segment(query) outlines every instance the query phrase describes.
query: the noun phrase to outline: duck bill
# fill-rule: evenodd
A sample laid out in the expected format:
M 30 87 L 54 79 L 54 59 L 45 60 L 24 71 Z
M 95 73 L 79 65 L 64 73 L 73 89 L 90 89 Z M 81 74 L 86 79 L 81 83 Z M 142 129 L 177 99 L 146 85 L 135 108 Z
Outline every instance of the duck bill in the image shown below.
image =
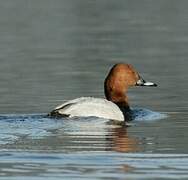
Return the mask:
M 136 82 L 136 86 L 148 86 L 155 87 L 158 85 L 152 82 L 148 82 L 141 78 Z

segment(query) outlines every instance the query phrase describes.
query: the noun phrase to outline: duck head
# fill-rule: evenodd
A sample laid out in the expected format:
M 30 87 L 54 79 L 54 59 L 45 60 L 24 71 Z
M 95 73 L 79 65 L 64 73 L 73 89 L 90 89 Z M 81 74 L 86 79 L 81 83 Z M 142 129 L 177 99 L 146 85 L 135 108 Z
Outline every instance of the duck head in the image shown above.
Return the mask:
M 104 86 L 106 99 L 113 102 L 119 106 L 120 108 L 129 109 L 127 110 L 131 109 L 129 107 L 128 99 L 126 94 L 129 87 L 134 86 L 158 86 L 154 83 L 145 81 L 138 73 L 133 67 L 132 65 L 128 64 L 119 63 L 119 64 L 114 65 L 107 76 L 105 80 Z

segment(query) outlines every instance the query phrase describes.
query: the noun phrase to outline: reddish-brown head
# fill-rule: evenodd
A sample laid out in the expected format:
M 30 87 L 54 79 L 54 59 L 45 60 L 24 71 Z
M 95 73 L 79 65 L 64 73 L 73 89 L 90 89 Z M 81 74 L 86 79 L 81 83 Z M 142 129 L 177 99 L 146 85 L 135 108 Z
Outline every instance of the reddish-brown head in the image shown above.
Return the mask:
M 156 86 L 156 84 L 150 82 L 146 82 L 142 79 L 138 73 L 133 67 L 132 65 L 120 63 L 115 65 L 114 65 L 107 76 L 105 80 L 104 89 L 105 87 L 105 95 L 107 99 L 115 103 L 119 106 L 124 106 L 128 108 L 129 108 L 128 101 L 126 94 L 128 87 L 133 86 Z

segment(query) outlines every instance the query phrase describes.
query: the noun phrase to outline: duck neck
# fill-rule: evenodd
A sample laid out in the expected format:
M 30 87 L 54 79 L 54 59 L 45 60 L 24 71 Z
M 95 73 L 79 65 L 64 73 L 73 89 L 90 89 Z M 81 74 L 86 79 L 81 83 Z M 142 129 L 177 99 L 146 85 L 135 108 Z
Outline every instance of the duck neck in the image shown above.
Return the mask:
M 117 105 L 123 114 L 125 119 L 125 121 L 131 121 L 133 119 L 132 116 L 132 112 L 130 108 L 128 103 L 128 99 L 126 95 L 116 96 L 118 95 L 114 96 L 110 95 L 112 96 L 110 96 L 106 95 L 107 100 L 111 101 Z
M 123 111 L 129 111 L 130 109 L 127 98 L 127 96 L 125 96 L 123 101 L 123 98 L 122 100 L 114 101 L 113 102 Z
M 130 109 L 128 101 L 128 98 L 125 92 L 116 92 L 110 91 L 110 92 L 105 89 L 105 95 L 107 100 L 111 101 L 117 105 L 120 109 L 125 111 L 129 111 Z

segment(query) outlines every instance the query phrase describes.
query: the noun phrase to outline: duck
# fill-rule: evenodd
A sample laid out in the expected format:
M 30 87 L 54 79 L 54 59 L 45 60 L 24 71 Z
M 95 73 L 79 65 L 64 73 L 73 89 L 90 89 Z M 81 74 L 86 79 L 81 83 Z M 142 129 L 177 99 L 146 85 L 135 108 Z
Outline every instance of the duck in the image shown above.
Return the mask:
M 86 97 L 82 97 L 70 100 L 58 106 L 51 111 L 48 115 L 51 117 L 92 117 L 90 116 L 101 118 L 112 120 L 120 121 L 124 121 L 126 122 L 132 120 L 132 111 L 129 104 L 127 93 L 129 87 L 137 86 L 141 86 L 156 87 L 157 84 L 150 82 L 144 80 L 134 68 L 131 64 L 121 63 L 113 65 L 104 81 L 104 90 L 105 98 Z

